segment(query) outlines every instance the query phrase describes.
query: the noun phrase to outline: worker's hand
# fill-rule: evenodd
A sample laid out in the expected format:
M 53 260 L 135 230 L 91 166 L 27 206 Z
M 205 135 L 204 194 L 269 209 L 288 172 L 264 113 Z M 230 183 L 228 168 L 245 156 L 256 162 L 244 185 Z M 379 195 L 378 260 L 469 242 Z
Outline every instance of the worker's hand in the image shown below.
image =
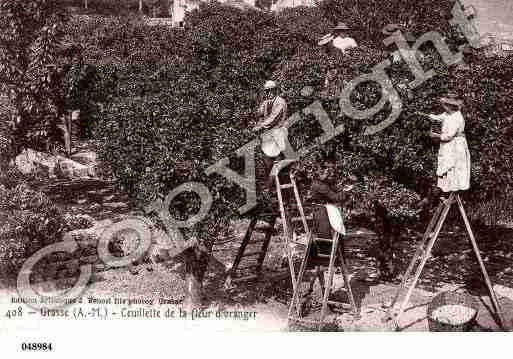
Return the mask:
M 346 185 L 348 186 L 344 186 L 343 191 L 347 192 L 352 190 L 354 187 L 354 185 Z

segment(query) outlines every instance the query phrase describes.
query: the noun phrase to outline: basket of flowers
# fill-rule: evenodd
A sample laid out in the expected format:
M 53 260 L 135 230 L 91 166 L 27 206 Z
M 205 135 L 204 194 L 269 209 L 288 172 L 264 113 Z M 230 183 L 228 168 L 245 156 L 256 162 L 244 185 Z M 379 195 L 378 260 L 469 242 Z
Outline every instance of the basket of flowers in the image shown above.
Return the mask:
M 477 301 L 467 293 L 461 292 L 447 291 L 436 295 L 428 306 L 427 312 L 428 316 L 429 330 L 435 332 L 461 332 L 470 331 L 475 325 L 479 307 Z

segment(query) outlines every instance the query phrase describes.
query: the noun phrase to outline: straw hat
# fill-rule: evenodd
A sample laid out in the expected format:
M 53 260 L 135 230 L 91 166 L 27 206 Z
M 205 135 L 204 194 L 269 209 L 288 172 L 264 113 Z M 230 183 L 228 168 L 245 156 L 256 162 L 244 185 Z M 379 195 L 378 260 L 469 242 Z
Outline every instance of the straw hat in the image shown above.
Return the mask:
M 341 30 L 339 31 L 346 30 L 350 30 L 350 28 L 347 24 L 343 22 L 339 22 L 335 28 L 334 27 L 333 31 Z
M 449 93 L 445 96 L 440 98 L 439 101 L 440 103 L 444 104 L 448 104 L 457 107 L 459 110 L 463 105 L 463 101 L 460 99 L 459 98 L 457 94 L 453 93 Z

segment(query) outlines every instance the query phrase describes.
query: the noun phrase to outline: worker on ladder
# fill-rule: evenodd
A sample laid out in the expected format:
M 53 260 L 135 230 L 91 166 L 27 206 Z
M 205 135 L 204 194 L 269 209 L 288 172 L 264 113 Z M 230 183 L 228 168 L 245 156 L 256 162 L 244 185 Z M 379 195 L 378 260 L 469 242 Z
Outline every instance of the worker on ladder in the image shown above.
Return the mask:
M 262 119 L 253 129 L 254 133 L 263 129 L 266 130 L 261 137 L 262 142 L 261 146 L 264 156 L 265 176 L 269 178 L 267 184 L 269 189 L 273 189 L 273 180 L 269 176 L 273 167 L 275 162 L 283 159 L 282 153 L 286 148 L 288 132 L 283 126 L 287 118 L 287 102 L 281 95 L 281 89 L 275 81 L 269 80 L 264 84 L 264 99 L 258 108 L 257 113 Z
M 333 231 L 325 204 L 331 204 L 342 207 L 349 201 L 349 195 L 345 192 L 339 192 L 333 189 L 333 185 L 335 181 L 335 161 L 328 159 L 322 163 L 318 177 L 313 179 L 311 188 L 312 214 L 312 234 L 317 237 L 327 239 L 332 238 Z M 314 261 L 318 254 L 325 253 L 330 253 L 331 247 L 330 243 L 320 242 L 313 247 L 310 253 L 308 260 L 310 262 Z M 315 277 L 312 277 L 310 282 L 308 291 L 302 299 L 304 307 L 311 299 L 311 295 L 314 289 Z M 344 246 L 343 241 L 339 241 L 339 246 L 344 254 Z
M 291 304 L 289 308 L 288 323 L 305 323 L 316 324 L 319 329 L 323 328 L 328 304 L 337 305 L 342 304 L 330 298 L 334 287 L 333 277 L 336 268 L 341 270 L 351 306 L 354 314 L 358 316 L 358 309 L 351 288 L 349 274 L 345 261 L 343 241 L 339 237 L 346 234 L 341 207 L 346 205 L 349 199 L 347 192 L 351 188 L 347 188 L 343 191 L 336 191 L 333 186 L 335 181 L 335 162 L 330 159 L 325 159 L 318 172 L 318 178 L 314 178 L 311 190 L 311 195 L 313 220 L 311 234 L 308 241 L 298 275 Z M 304 318 L 308 313 L 311 305 L 313 289 L 316 277 L 312 276 L 310 280 L 310 285 L 307 293 L 302 294 L 301 284 L 304 278 L 305 271 L 310 271 L 316 269 L 323 298 L 319 319 L 314 321 Z M 324 272 L 321 267 L 327 267 L 327 282 L 324 278 Z
M 312 233 L 319 238 L 332 238 L 332 227 L 330 223 L 327 211 L 325 207 L 326 204 L 331 204 L 342 207 L 345 207 L 350 199 L 350 195 L 346 192 L 351 188 L 347 188 L 346 191 L 337 191 L 333 189 L 333 187 L 335 180 L 335 162 L 331 159 L 326 159 L 322 165 L 318 178 L 314 178 L 311 187 L 312 215 L 313 213 Z M 322 244 L 319 244 L 317 250 L 325 252 L 330 250 L 322 247 Z M 344 252 L 343 241 L 339 242 L 342 247 L 342 252 Z
M 469 150 L 464 131 L 465 129 L 465 122 L 461 110 L 464 102 L 455 93 L 448 93 L 447 95 L 440 98 L 439 101 L 445 112 L 439 115 L 418 113 L 429 117 L 432 121 L 440 123 L 440 133 L 430 130 L 430 137 L 439 143 L 438 157 L 436 174 L 437 178 L 436 188 L 430 189 L 428 194 L 419 205 L 420 210 L 432 209 L 434 203 L 440 198 L 444 200 L 442 193 L 456 192 L 468 190 L 470 186 L 471 163 Z

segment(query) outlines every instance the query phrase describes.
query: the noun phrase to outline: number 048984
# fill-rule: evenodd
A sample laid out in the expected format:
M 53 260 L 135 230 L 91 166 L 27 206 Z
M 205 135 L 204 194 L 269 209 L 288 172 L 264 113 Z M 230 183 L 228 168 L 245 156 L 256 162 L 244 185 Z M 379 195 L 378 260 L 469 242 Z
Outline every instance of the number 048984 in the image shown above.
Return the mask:
M 52 343 L 37 343 L 29 342 L 25 343 L 25 342 L 21 344 L 21 347 L 22 351 L 51 351 L 53 350 L 52 345 Z

